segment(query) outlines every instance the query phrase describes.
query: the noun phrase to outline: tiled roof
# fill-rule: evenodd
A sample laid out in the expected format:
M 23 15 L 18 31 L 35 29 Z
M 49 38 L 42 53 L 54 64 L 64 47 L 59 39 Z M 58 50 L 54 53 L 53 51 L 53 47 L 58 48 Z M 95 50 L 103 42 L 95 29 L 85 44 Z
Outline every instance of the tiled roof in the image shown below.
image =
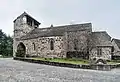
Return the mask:
M 113 39 L 119 48 L 120 50 L 120 40 L 118 39 Z
M 18 18 L 22 17 L 27 16 L 34 20 L 38 25 L 42 24 L 40 23 L 28 14 L 25 12 L 24 13 L 17 17 L 13 22 L 15 22 Z
M 112 46 L 111 39 L 111 38 L 107 33 L 106 31 L 102 31 L 98 32 L 92 32 L 91 37 L 93 45 L 98 46 Z
M 63 36 L 65 32 L 69 31 L 73 31 L 84 30 L 92 30 L 91 23 L 86 23 L 84 24 L 77 24 L 71 25 L 59 26 L 55 27 L 41 28 L 37 28 L 33 30 L 29 33 L 24 36 L 21 37 L 21 39 L 30 39 L 34 38 L 43 37 L 56 36 Z

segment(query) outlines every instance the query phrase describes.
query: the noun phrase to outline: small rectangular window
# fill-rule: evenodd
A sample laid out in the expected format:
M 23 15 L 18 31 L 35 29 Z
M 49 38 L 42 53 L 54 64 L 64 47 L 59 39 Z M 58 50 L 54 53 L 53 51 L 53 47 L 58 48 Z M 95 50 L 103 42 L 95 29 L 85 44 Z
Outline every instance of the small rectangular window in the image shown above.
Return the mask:
M 36 50 L 36 47 L 34 42 L 33 45 L 33 50 Z
M 97 55 L 100 56 L 102 55 L 102 48 L 97 48 Z

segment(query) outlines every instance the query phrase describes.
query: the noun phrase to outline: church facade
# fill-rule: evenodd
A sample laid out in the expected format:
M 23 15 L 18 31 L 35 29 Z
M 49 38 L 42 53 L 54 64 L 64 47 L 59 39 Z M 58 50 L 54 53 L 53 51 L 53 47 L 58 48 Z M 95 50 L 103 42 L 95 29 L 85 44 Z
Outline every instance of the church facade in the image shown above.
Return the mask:
M 32 17 L 25 12 L 24 13 L 17 17 L 14 21 L 14 36 L 13 41 L 14 39 L 13 48 L 13 55 L 14 57 L 18 56 L 18 54 L 25 57 L 26 56 L 31 56 L 29 57 L 35 56 L 49 58 L 76 58 L 91 59 L 99 57 L 99 58 L 103 58 L 109 60 L 111 59 L 111 56 L 113 51 L 113 47 L 111 43 L 111 38 L 107 33 L 106 31 L 92 32 L 92 23 L 76 24 L 61 26 L 55 26 L 51 25 L 50 27 L 43 28 L 39 28 L 40 23 Z

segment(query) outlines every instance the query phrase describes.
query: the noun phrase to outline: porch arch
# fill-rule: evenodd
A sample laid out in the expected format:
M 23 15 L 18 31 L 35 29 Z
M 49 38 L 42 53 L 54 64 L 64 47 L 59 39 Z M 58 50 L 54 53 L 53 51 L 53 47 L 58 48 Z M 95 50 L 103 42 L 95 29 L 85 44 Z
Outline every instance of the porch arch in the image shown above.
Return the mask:
M 24 57 L 26 53 L 26 49 L 25 45 L 21 42 L 20 42 L 17 47 L 17 51 L 16 56 L 19 57 Z

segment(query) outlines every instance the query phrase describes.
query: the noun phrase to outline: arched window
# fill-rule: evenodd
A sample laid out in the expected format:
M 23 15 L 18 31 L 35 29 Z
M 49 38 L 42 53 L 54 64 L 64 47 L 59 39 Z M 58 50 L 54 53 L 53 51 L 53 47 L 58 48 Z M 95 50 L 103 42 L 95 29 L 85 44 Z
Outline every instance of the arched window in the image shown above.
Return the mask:
M 52 38 L 50 41 L 50 50 L 54 50 L 54 40 Z
M 36 50 L 35 43 L 33 43 L 33 50 Z

